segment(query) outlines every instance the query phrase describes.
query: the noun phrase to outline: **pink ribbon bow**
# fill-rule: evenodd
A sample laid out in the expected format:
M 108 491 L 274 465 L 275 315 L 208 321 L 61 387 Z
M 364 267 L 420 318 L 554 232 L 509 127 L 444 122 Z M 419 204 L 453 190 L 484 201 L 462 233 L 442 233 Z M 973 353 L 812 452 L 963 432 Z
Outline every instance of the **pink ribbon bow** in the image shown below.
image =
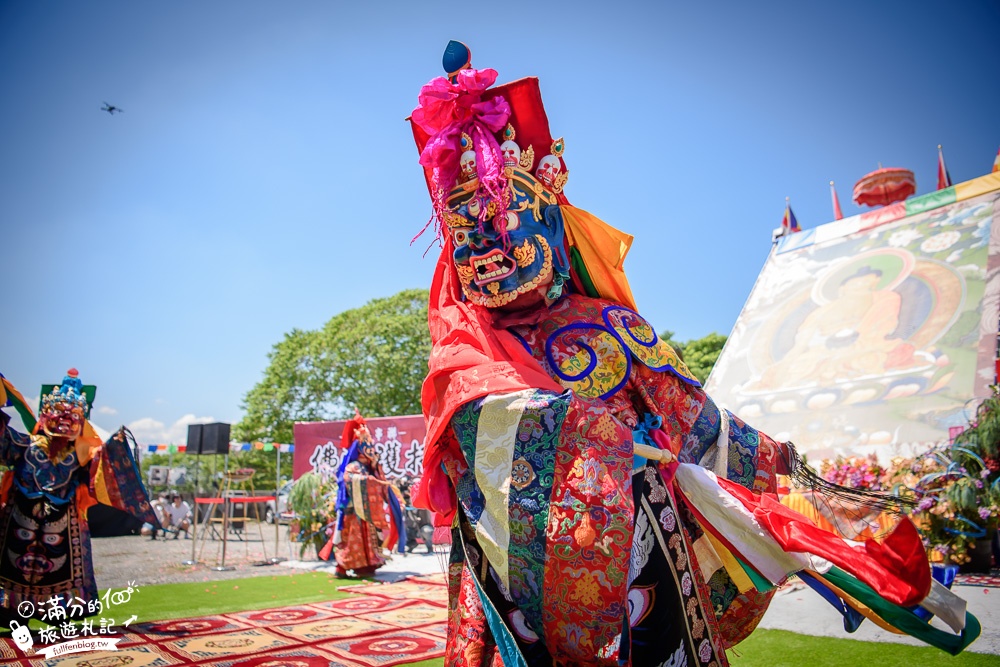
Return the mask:
M 459 72 L 455 84 L 444 77 L 435 78 L 422 87 L 418 99 L 418 106 L 412 113 L 412 121 L 429 134 L 430 138 L 420 155 L 420 164 L 431 169 L 432 199 L 439 222 L 446 205 L 447 193 L 455 183 L 459 174 L 462 149 L 460 143 L 461 135 L 464 131 L 472 138 L 480 187 L 486 198 L 496 200 L 499 206 L 506 208 L 507 184 L 504 175 L 502 154 L 493 133 L 499 131 L 509 119 L 511 111 L 508 103 L 503 97 L 497 96 L 483 101 L 483 95 L 499 76 L 494 69 L 466 69 Z M 484 205 L 482 215 L 487 211 Z

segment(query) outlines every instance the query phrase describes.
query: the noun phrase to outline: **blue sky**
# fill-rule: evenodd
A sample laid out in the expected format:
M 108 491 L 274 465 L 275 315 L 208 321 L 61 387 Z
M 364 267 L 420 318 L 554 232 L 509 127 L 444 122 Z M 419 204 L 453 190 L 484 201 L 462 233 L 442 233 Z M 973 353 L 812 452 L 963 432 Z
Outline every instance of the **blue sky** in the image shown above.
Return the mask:
M 731 329 L 769 250 L 787 195 L 803 228 L 831 220 L 828 182 L 835 179 L 845 215 L 860 212 L 850 200 L 853 183 L 880 163 L 915 170 L 919 194 L 933 190 L 939 142 L 955 183 L 988 173 L 1000 143 L 999 8 L 996 2 L 575 2 L 439 3 L 252 2 L 89 3 L 12 1 L 0 5 L 0 249 L 6 300 L 0 339 L 0 370 L 30 397 L 73 365 L 99 390 L 94 422 L 108 430 L 127 423 L 142 442 L 182 442 L 191 421 L 239 421 L 242 397 L 261 378 L 269 349 L 293 328 L 315 329 L 335 314 L 407 288 L 429 286 L 434 253 L 423 259 L 424 241 L 408 245 L 431 211 L 407 123 L 421 84 L 440 74 L 440 56 L 449 38 L 471 45 L 474 66 L 498 69 L 501 81 L 538 75 L 553 134 L 565 136 L 569 200 L 637 237 L 626 266 L 640 310 L 659 330 L 672 329 L 681 340 Z M 99 110 L 105 100 L 126 110 L 113 117 Z

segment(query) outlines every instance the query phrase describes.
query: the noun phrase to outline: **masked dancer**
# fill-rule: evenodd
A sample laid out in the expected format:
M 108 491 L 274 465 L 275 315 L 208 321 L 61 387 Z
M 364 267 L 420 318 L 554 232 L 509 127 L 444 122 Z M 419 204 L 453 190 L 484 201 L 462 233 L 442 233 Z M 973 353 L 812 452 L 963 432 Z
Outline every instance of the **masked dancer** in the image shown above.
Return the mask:
M 957 654 L 978 635 L 979 626 L 958 597 L 933 582 L 919 534 L 905 516 L 880 541 L 848 542 L 781 506 L 776 495 L 778 474 L 787 472 L 837 501 L 899 512 L 898 501 L 825 484 L 799 458 L 790 444 L 777 442 L 716 405 L 672 349 L 637 311 L 622 265 L 633 238 L 568 202 L 564 140 L 552 137 L 535 77 L 495 86 L 497 71 L 472 68 L 469 49 L 452 41 L 443 57 L 445 73 L 424 86 L 410 120 L 435 212 L 431 221 L 443 246 L 431 286 L 429 316 L 432 350 L 422 398 L 427 427 L 424 478 L 416 504 L 452 518 L 454 525 L 447 665 L 658 665 L 719 666 L 728 664 L 726 651 L 753 631 L 778 585 L 796 573 L 835 605 L 852 628 L 864 617 Z M 909 611 L 918 604 L 939 615 L 954 631 L 933 628 Z M 620 188 L 620 197 L 641 197 L 655 208 L 656 196 Z
M 382 551 L 396 545 L 400 554 L 405 552 L 406 536 L 400 498 L 382 470 L 376 448 L 364 419 L 359 415 L 346 423 L 340 446 L 345 453 L 337 469 L 337 510 L 333 535 L 320 553 L 321 558 L 328 561 L 332 551 L 337 563 L 335 572 L 338 577 L 347 577 L 350 570 L 357 577 L 372 576 L 386 561 Z
M 75 369 L 70 369 L 60 384 L 43 391 L 37 422 L 23 398 L 1 375 L 0 406 L 15 407 L 32 436 L 22 434 L 9 427 L 10 416 L 0 410 L 0 463 L 7 467 L 0 489 L 0 612 L 8 618 L 42 617 L 54 604 L 66 610 L 65 618 L 78 618 L 99 613 L 100 606 L 92 559 L 87 509 L 99 502 L 123 510 L 156 527 L 160 527 L 150 504 L 123 428 L 103 444 L 87 418 L 95 390 L 82 384 Z

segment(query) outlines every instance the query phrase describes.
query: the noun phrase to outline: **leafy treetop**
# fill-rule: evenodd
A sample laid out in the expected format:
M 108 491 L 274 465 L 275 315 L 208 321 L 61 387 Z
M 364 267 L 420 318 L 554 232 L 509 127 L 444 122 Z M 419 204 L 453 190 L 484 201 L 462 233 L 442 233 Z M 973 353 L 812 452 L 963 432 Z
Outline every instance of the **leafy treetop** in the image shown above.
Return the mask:
M 338 314 L 317 331 L 292 330 L 272 349 L 263 379 L 246 394 L 243 404 L 245 416 L 234 428 L 234 438 L 243 441 L 291 442 L 293 422 L 336 419 L 352 415 L 355 408 L 369 416 L 391 416 L 420 413 L 420 387 L 426 373 L 430 349 L 430 339 L 427 327 L 428 290 L 410 289 L 386 298 L 375 299 L 361 307 Z

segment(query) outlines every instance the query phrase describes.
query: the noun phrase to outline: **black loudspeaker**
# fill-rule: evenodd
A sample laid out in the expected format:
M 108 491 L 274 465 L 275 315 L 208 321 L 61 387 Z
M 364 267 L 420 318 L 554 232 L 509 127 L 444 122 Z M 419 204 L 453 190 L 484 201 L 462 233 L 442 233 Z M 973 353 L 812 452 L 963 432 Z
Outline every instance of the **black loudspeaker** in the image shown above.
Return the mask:
M 201 454 L 202 446 L 203 428 L 203 424 L 193 424 L 188 426 L 187 445 L 186 452 L 189 454 Z
M 230 430 L 230 424 L 225 423 L 202 424 L 202 433 L 200 451 L 201 454 L 226 454 L 229 452 Z

